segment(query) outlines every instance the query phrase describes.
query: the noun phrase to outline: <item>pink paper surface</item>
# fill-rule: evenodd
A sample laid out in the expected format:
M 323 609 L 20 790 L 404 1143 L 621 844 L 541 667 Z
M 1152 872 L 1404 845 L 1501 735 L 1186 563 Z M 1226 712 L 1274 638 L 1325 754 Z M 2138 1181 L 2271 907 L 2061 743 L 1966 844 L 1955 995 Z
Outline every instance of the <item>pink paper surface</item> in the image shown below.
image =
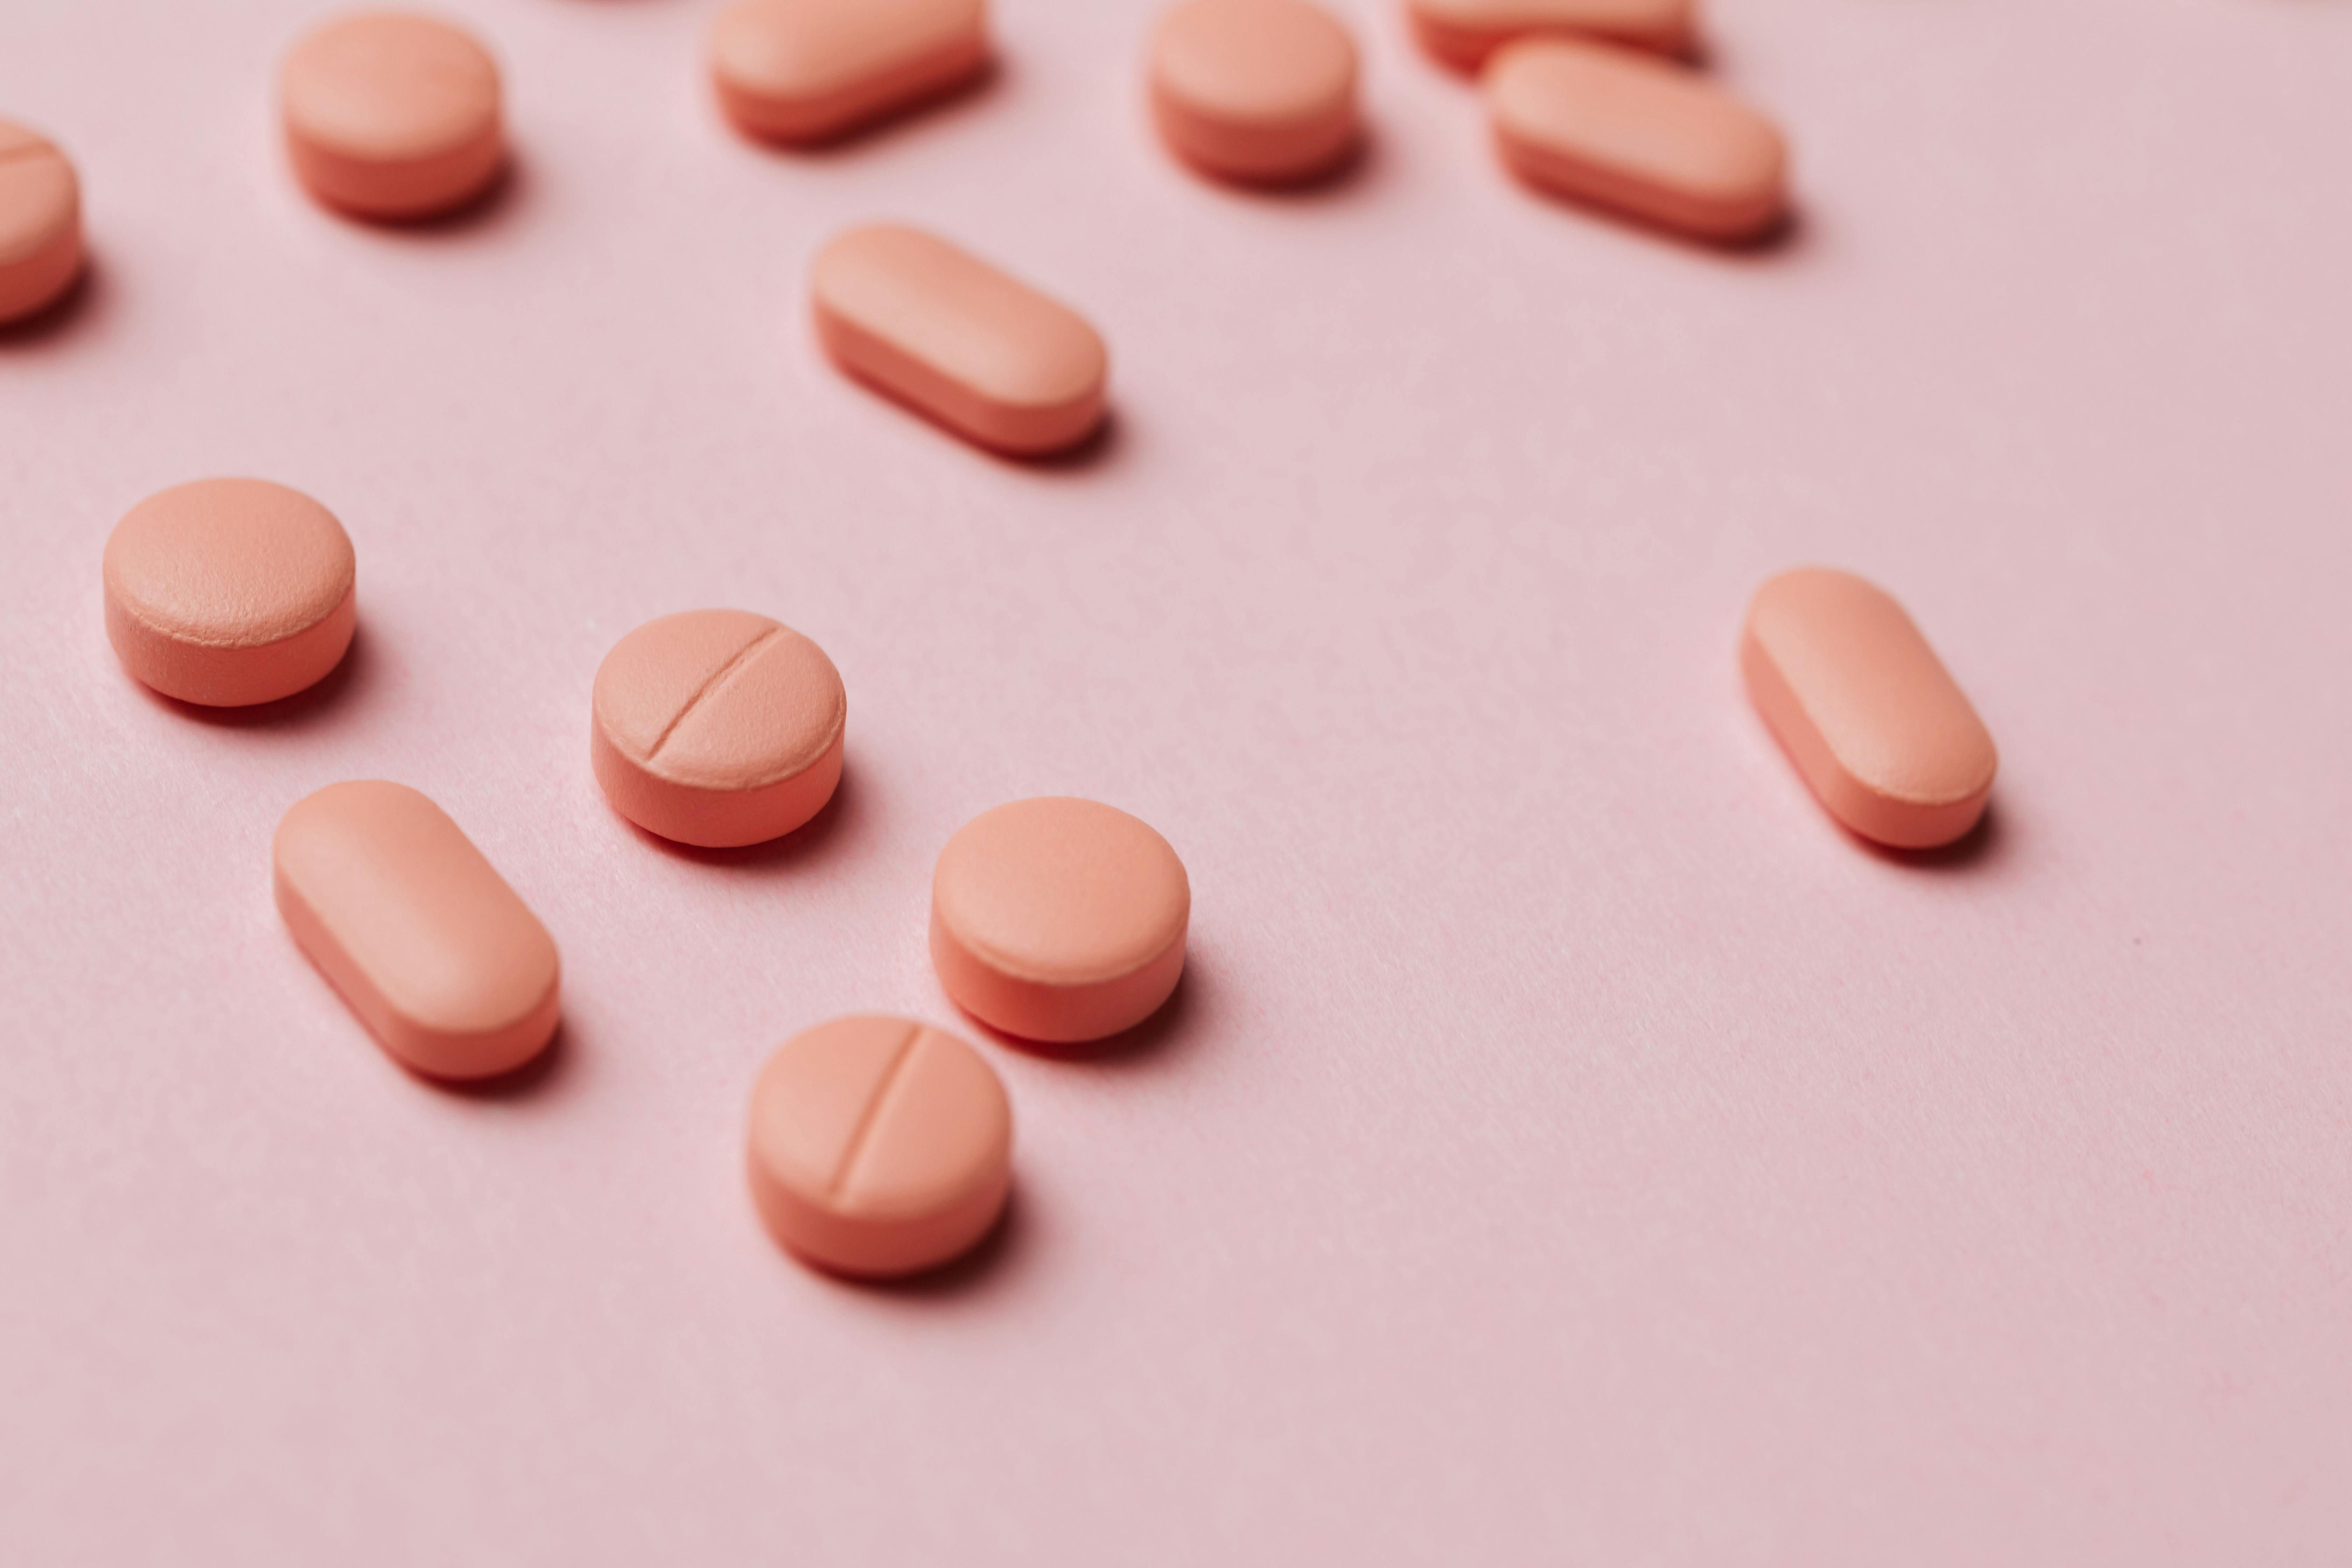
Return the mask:
M 1716 0 L 1711 68 L 1790 130 L 1802 222 L 1763 254 L 1701 252 L 1529 195 L 1497 170 L 1471 91 L 1414 52 L 1391 0 L 1358 0 L 1372 152 L 1346 182 L 1296 197 L 1236 195 L 1183 174 L 1151 140 L 1137 85 L 1147 0 L 1002 0 L 998 77 L 961 102 L 814 157 L 743 144 L 707 101 L 699 0 L 452 0 L 505 62 L 520 167 L 488 211 L 419 233 L 355 226 L 308 203 L 272 143 L 270 74 L 312 4 L 16 0 L 0 10 L 0 111 L 51 132 L 82 169 L 97 272 L 72 308 L 0 339 L 0 1560 L 13 1563 L 2342 1563 L 2352 1552 L 2352 6 L 2313 0 Z M 567 1022 L 553 1067 L 500 1095 L 436 1091 L 394 1068 L 291 946 L 268 899 L 268 836 L 301 794 L 353 775 L 411 782 L 446 805 L 550 924 L 566 959 Z M 784 1259 L 759 1231 L 738 1171 L 749 1084 L 778 1040 L 845 1010 L 896 1010 L 962 1028 L 1006 1075 L 1020 1127 L 1014 1217 L 980 1260 L 921 1289 L 846 1287 Z M 1160 826 L 1193 877 L 1192 968 L 1171 1014 L 1120 1055 L 1073 1063 L 1021 1053 L 957 1018 L 924 955 L 929 868 L 951 829 L 989 805 L 1041 792 L 1096 795 Z M 850 689 L 848 778 L 827 816 L 774 849 L 730 858 L 666 850 L 607 811 L 585 761 L 589 682 L 609 644 L 653 615 L 716 603 L 773 613 L 826 647 Z M 1831 826 L 1746 706 L 1732 654 L 1746 595 L 1803 561 L 1858 569 L 1903 597 L 1988 719 L 2005 759 L 1988 837 L 1927 865 L 1874 855 Z M 1116 431 L 1083 460 L 1036 469 L 984 458 L 835 375 L 804 321 L 803 266 L 827 235 L 873 216 L 931 225 L 1083 309 L 1113 344 Z M 273 477 L 335 509 L 359 549 L 362 635 L 352 667 L 319 696 L 252 718 L 173 708 L 124 678 L 101 634 L 99 552 L 114 520 L 156 488 L 217 472 Z

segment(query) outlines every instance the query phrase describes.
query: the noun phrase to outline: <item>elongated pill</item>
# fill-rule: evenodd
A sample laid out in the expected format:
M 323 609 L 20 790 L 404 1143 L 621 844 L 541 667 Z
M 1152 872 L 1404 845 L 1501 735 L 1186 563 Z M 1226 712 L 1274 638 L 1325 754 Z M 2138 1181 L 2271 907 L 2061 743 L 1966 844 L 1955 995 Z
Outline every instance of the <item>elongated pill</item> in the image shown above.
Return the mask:
M 1694 45 L 1696 27 L 1696 0 L 1407 0 L 1409 17 L 1417 39 L 1433 57 L 1457 68 L 1475 71 L 1501 46 L 1532 35 L 1578 37 L 1672 54 L 1685 53 Z
M 275 900 L 297 942 L 390 1054 L 419 1074 L 456 1080 L 488 1078 L 522 1066 L 547 1046 L 560 1020 L 560 964 L 556 947 L 543 925 L 442 809 L 415 789 L 380 780 L 331 784 L 297 803 L 281 820 L 273 843 Z
M 788 143 L 821 143 L 952 90 L 978 77 L 990 59 L 984 0 L 743 0 L 720 13 L 710 33 L 709 66 L 719 104 L 731 121 L 751 136 Z
M 1834 817 L 1863 837 L 1895 847 L 1918 848 L 1947 845 L 1969 832 L 1984 811 L 1999 763 L 1993 741 L 1969 700 L 1899 603 L 1858 575 L 1823 568 L 1801 568 L 1772 578 L 1757 590 L 1739 646 L 1742 670 L 1754 704 L 1808 784 Z
M 52 142 L 31 129 L 0 119 L 0 324 L 32 315 L 61 297 L 79 273 L 84 255 L 79 180 L 72 164 Z
M 1508 45 L 1495 55 L 1485 71 L 1483 89 L 1500 154 L 1510 170 L 1533 185 L 1706 239 L 1726 242 L 1752 237 L 1770 227 L 1786 210 L 1786 153 L 1781 135 L 1769 121 L 1685 67 L 1626 50 L 1557 38 L 1533 38 Z
M 1211 175 L 1244 182 L 1276 183 L 1309 179 L 1332 168 L 1352 150 L 1358 136 L 1356 47 L 1347 30 L 1324 9 L 1302 0 L 1183 0 L 1164 16 L 1154 36 L 1150 58 L 1150 85 L 1155 121 L 1165 142 L 1182 158 Z
M 506 156 L 499 70 L 489 52 L 469 33 L 432 16 L 396 12 L 363 12 L 331 19 L 300 39 L 287 56 L 280 72 L 280 108 L 287 147 L 298 177 L 319 201 L 358 216 L 387 220 L 416 219 L 461 207 L 487 189 L 503 167 Z
M 1010 1104 L 996 1072 L 968 1044 L 942 1031 L 903 1018 L 863 1016 L 837 1018 L 796 1036 L 775 1052 L 758 1077 L 751 1098 L 747 1170 L 756 1206 L 772 1236 L 791 1251 L 827 1269 L 856 1276 L 889 1279 L 946 1263 L 978 1242 L 993 1226 L 1010 1192 L 1013 1129 Z
M 820 340 L 840 367 L 982 446 L 1016 456 L 1040 455 L 1073 446 L 1092 433 L 1103 416 L 1108 355 L 1099 336 L 1077 313 L 944 240 L 900 225 L 875 225 L 843 233 L 820 252 L 812 268 L 813 305 Z

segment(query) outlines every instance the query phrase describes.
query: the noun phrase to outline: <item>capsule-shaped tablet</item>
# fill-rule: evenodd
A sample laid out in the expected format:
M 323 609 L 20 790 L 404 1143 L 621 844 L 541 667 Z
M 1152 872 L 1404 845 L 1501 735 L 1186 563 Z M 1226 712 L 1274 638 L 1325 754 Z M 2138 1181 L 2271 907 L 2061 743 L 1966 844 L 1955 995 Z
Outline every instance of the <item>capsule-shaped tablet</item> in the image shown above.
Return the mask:
M 721 109 L 739 129 L 756 138 L 793 144 L 825 142 L 952 90 L 978 78 L 990 60 L 985 0 L 741 0 L 720 13 L 710 34 L 709 68 Z
M 1558 38 L 1530 38 L 1504 47 L 1486 66 L 1482 87 L 1500 155 L 1513 173 L 1535 186 L 1708 240 L 1727 242 L 1755 237 L 1772 226 L 1786 210 L 1786 151 L 1772 121 L 1682 66 L 1634 52 Z
M 1772 578 L 1757 590 L 1739 646 L 1742 670 L 1754 704 L 1811 790 L 1834 817 L 1860 837 L 1895 847 L 1926 848 L 1948 844 L 1971 831 L 1985 809 L 1999 763 L 1994 742 L 1974 709 L 1903 607 L 1885 592 L 1856 575 L 1826 568 L 1801 568 Z
M 1092 326 L 1068 308 L 940 238 L 900 225 L 874 225 L 841 234 L 821 250 L 812 268 L 813 305 L 820 340 L 840 367 L 979 445 L 1014 456 L 1040 456 L 1076 445 L 1093 432 L 1103 417 L 1108 353 Z
M 1475 71 L 1501 46 L 1531 36 L 1568 36 L 1677 55 L 1690 50 L 1696 39 L 1697 0 L 1406 0 L 1409 17 L 1417 39 L 1434 58 L 1460 69 Z
M 288 152 L 298 177 L 318 201 L 357 216 L 394 221 L 428 217 L 463 206 L 486 190 L 503 168 L 506 154 L 499 71 L 493 58 L 470 33 L 433 16 L 397 12 L 364 12 L 331 18 L 300 39 L 289 53 L 280 71 L 280 110 Z
M 478 1079 L 512 1070 L 536 1057 L 552 1037 L 560 1017 L 560 965 L 556 947 L 543 925 L 442 809 L 415 789 L 381 780 L 333 784 L 297 803 L 281 820 L 273 843 L 275 901 L 297 942 L 390 1054 L 422 1075 L 453 1080 Z
M 1347 30 L 1325 10 L 1304 0 L 1182 0 L 1161 18 L 1150 52 L 1150 88 L 1155 121 L 1167 145 L 1195 167 L 1221 178 L 1253 184 L 1308 180 L 1333 168 L 1352 151 L 1358 137 L 1356 47 Z
M 72 164 L 51 142 L 30 129 L 0 119 L 0 325 L 32 315 L 61 297 L 79 275 L 84 255 L 79 181 Z

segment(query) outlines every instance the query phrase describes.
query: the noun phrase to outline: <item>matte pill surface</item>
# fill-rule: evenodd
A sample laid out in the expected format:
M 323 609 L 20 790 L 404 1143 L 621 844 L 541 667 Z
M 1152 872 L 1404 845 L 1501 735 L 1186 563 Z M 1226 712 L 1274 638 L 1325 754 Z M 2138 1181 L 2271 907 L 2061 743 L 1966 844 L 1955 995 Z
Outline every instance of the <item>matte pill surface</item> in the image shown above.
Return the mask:
M 425 217 L 462 206 L 489 186 L 506 160 L 499 77 L 493 57 L 468 32 L 427 16 L 369 11 L 331 19 L 299 40 L 285 59 L 280 75 L 280 103 L 289 153 L 299 178 L 320 202 L 360 216 L 393 220 Z
M 1508 45 L 1486 68 L 1484 91 L 1499 152 L 1508 167 L 1528 183 L 1555 193 L 1622 212 L 1702 238 L 1725 242 L 1755 237 L 1773 225 L 1785 210 L 1786 152 L 1773 123 L 1684 67 L 1618 48 L 1539 37 Z
M 393 1057 L 422 1074 L 449 1079 L 475 1079 L 512 1070 L 534 1058 L 551 1039 L 560 1016 L 560 965 L 556 947 L 543 926 L 446 814 L 420 792 L 382 780 L 333 784 L 297 803 L 282 819 L 273 844 L 276 902 L 297 942 Z
M 1530 36 L 1569 36 L 1676 54 L 1687 51 L 1696 40 L 1696 0 L 1408 0 L 1408 11 L 1415 35 L 1424 48 L 1439 60 L 1461 69 L 1476 70 L 1500 46 Z
M 1803 568 L 1773 577 L 1754 595 L 1741 643 L 1740 661 L 1752 700 L 1805 781 L 1832 815 L 1861 837 L 1897 847 L 1931 847 L 1955 841 L 1974 827 L 1985 807 L 1999 763 L 1994 742 L 1971 705 L 1899 603 L 1861 577 L 1824 568 Z
M 834 238 L 819 254 L 812 268 L 813 305 L 819 335 L 830 355 L 845 369 L 980 445 L 1016 456 L 1040 455 L 1073 446 L 1092 433 L 1103 416 L 1108 356 L 1099 335 L 1075 311 L 943 240 L 909 227 L 876 224 Z
M 148 686 L 182 700 L 210 706 L 243 706 L 283 698 L 308 688 L 331 671 L 345 655 L 355 629 L 355 559 L 350 540 L 334 516 L 314 500 L 287 487 L 254 479 L 212 479 L 177 485 L 141 501 L 118 522 L 104 549 L 102 572 L 107 634 L 126 670 Z
M 1184 0 L 1163 16 L 1151 44 L 1150 82 L 1154 118 L 1164 141 L 1181 157 L 1211 174 L 1244 182 L 1285 182 L 1309 178 L 1331 168 L 1350 152 L 1358 137 L 1357 51 L 1349 33 L 1330 14 L 1305 0 Z
M 982 1238 L 995 1222 L 1009 1193 L 1013 1131 L 1010 1105 L 997 1074 L 971 1046 L 942 1031 L 902 1018 L 866 1016 L 838 1018 L 795 1036 L 773 1054 L 756 1080 L 750 1112 L 748 1170 L 755 1204 L 772 1236 L 803 1258 L 843 1274 L 877 1278 L 904 1276 L 948 1262 Z
M 596 674 L 592 700 L 592 765 L 609 801 L 625 818 L 667 839 L 704 847 L 733 847 L 766 841 L 803 826 L 829 801 L 841 776 L 846 696 L 835 667 L 814 641 L 765 616 L 737 610 L 713 608 L 663 616 L 632 631 L 612 648 Z
M 719 14 L 711 32 L 709 59 L 713 82 L 723 110 L 739 128 L 755 137 L 790 143 L 821 142 L 952 89 L 978 77 L 989 60 L 985 0 L 742 0 Z
M 71 163 L 55 145 L 30 129 L 0 119 L 0 324 L 29 316 L 60 298 L 79 274 L 83 257 L 79 180 Z
M 1065 1043 L 1100 1039 L 1142 1022 L 1166 1001 L 1181 975 L 1190 909 L 1189 883 L 1182 865 L 1166 839 L 1143 822 L 1111 806 L 1083 799 L 1049 796 L 1010 803 L 977 816 L 953 835 L 936 867 L 929 942 L 935 968 L 948 994 L 972 1016 L 1007 1033 L 1033 1040 Z

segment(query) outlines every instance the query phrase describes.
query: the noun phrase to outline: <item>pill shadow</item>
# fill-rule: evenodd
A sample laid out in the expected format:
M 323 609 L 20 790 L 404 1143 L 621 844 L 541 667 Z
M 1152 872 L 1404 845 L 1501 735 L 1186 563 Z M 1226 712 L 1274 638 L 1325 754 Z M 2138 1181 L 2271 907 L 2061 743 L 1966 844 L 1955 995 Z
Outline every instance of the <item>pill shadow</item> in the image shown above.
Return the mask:
M 432 242 L 456 236 L 485 233 L 510 226 L 525 204 L 533 180 L 523 159 L 512 149 L 497 174 L 484 188 L 457 207 L 415 217 L 393 217 L 360 213 L 321 203 L 322 209 L 352 230 L 385 237 L 395 241 Z
M 1929 849 L 1906 849 L 1879 844 L 1845 830 L 1847 836 L 1880 860 L 1925 872 L 1954 876 L 1989 871 L 2011 857 L 2014 833 L 1999 804 L 1989 804 L 1976 826 L 1966 835 L 1949 844 Z
M 998 94 L 1012 72 L 1003 59 L 992 55 L 979 70 L 966 78 L 894 108 L 875 119 L 863 121 L 814 141 L 787 141 L 756 135 L 728 121 L 729 127 L 743 142 L 784 162 L 805 160 L 826 162 L 846 159 L 864 150 L 887 142 L 919 123 L 937 117 L 944 121 L 961 118 Z
M 457 1100 L 493 1105 L 547 1099 L 577 1082 L 579 1051 L 571 1022 L 567 1019 L 560 1022 L 548 1045 L 531 1059 L 511 1071 L 485 1079 L 464 1080 L 436 1078 L 399 1063 L 410 1079 Z
M 1009 1034 L 958 1008 L 961 1019 L 979 1035 L 1007 1049 L 1050 1061 L 1078 1066 L 1129 1067 L 1169 1059 L 1198 1044 L 1204 1013 L 1215 993 L 1213 979 L 1204 977 L 1196 958 L 1188 957 L 1185 971 L 1167 1001 L 1149 1017 L 1121 1033 L 1096 1041 L 1067 1043 L 1037 1041 Z
M 374 660 L 364 622 L 357 626 L 342 659 L 327 675 L 305 689 L 277 700 L 241 707 L 215 707 L 184 701 L 160 692 L 125 673 L 124 677 L 152 703 L 176 716 L 217 728 L 252 730 L 295 729 L 315 724 L 372 682 Z
M 96 256 L 86 255 L 79 271 L 62 294 L 34 314 L 0 325 L 0 353 L 17 348 L 42 346 L 92 328 L 110 303 L 111 283 Z
M 669 840 L 634 823 L 625 824 L 639 840 L 674 858 L 708 866 L 751 873 L 789 875 L 828 848 L 841 833 L 863 825 L 866 810 L 856 768 L 845 764 L 841 777 L 826 804 L 806 823 L 784 836 L 754 845 L 726 848 L 699 847 Z
M 973 1247 L 945 1264 L 921 1273 L 895 1279 L 869 1279 L 817 1269 L 820 1278 L 845 1292 L 925 1305 L 968 1301 L 1003 1285 L 1029 1262 L 1034 1247 L 1034 1221 L 1017 1176 L 1003 1209 L 992 1229 Z
M 1235 202 L 1273 208 L 1286 206 L 1328 206 L 1337 200 L 1362 194 L 1388 171 L 1390 156 L 1378 129 L 1368 122 L 1360 126 L 1356 140 L 1339 161 L 1305 175 L 1278 179 L 1244 180 L 1225 177 L 1202 169 L 1162 143 L 1163 153 L 1195 184 Z

